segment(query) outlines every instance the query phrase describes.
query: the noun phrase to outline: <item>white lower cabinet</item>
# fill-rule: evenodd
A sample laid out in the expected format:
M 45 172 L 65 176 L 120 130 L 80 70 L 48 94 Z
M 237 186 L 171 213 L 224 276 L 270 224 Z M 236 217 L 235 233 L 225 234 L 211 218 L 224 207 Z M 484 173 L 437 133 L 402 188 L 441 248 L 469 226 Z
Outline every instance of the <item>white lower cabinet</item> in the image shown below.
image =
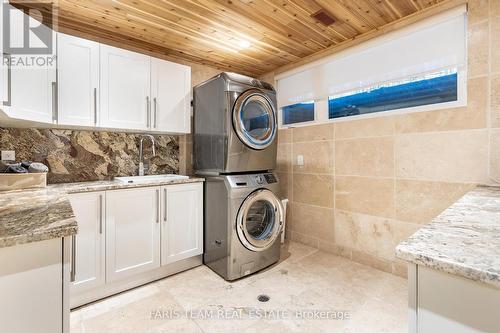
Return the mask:
M 161 235 L 161 264 L 165 265 L 193 256 L 199 255 L 203 253 L 203 187 L 202 183 L 171 185 L 162 188 L 163 198 L 163 205 Z
M 416 333 L 495 333 L 500 332 L 500 319 L 499 315 L 500 303 L 500 289 L 486 284 L 418 265 L 410 264 L 408 277 L 409 287 L 409 333 Z
M 111 190 L 106 191 L 71 194 L 70 199 L 78 225 L 75 250 L 72 254 L 76 259 L 74 264 L 75 280 L 70 287 L 70 304 L 73 308 L 170 275 L 202 264 L 201 255 L 203 251 L 203 182 L 171 185 Z
M 105 237 L 104 222 L 105 192 L 90 192 L 70 195 L 70 201 L 75 215 L 78 222 L 78 233 L 76 236 L 76 244 L 75 252 L 76 256 L 75 269 L 75 280 L 71 285 L 71 294 L 77 293 L 97 287 L 101 286 L 105 284 Z
M 106 281 L 111 282 L 135 274 L 150 270 L 160 266 L 160 187 L 146 187 L 144 188 L 108 191 L 106 197 Z
M 65 250 L 65 244 L 62 238 L 53 239 L 13 246 L 0 249 L 0 332 L 29 333 L 37 332 L 44 333 L 69 333 L 69 311 L 67 290 L 64 285 L 69 283 L 69 274 L 65 273 L 66 255 L 70 252 Z

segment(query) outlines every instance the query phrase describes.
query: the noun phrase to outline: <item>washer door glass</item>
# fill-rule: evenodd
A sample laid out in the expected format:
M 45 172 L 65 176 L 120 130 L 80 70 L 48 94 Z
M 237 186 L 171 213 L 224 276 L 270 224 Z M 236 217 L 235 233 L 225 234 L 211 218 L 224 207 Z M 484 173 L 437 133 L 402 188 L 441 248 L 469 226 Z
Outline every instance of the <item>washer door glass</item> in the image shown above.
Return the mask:
M 260 90 L 252 89 L 245 92 L 236 100 L 233 112 L 233 121 L 236 132 L 242 142 L 251 148 L 260 150 L 269 146 L 272 142 L 276 133 L 276 115 L 275 108 L 271 100 L 264 94 Z
M 253 251 L 262 251 L 270 247 L 279 235 L 282 229 L 283 221 L 283 211 L 281 203 L 277 197 L 270 191 L 266 189 L 261 189 L 254 192 L 247 197 L 240 208 L 237 219 L 237 229 L 240 240 L 245 247 Z

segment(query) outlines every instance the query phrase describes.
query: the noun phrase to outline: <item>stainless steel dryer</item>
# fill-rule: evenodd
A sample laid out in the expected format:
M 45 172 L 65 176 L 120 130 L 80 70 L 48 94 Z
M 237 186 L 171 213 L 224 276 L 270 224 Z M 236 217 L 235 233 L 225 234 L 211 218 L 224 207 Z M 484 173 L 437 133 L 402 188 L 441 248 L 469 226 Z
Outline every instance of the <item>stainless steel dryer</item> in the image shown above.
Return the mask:
M 204 263 L 223 278 L 227 280 L 234 280 L 258 271 L 278 261 L 280 256 L 280 236 L 284 222 L 283 207 L 276 194 L 278 190 L 278 179 L 274 173 L 259 173 L 258 174 L 207 176 L 205 186 L 206 191 L 204 208 L 205 212 L 204 245 Z
M 194 169 L 198 174 L 215 173 L 213 174 L 272 170 L 276 167 L 277 135 L 276 92 L 270 84 L 242 75 L 231 73 L 222 73 L 194 88 Z

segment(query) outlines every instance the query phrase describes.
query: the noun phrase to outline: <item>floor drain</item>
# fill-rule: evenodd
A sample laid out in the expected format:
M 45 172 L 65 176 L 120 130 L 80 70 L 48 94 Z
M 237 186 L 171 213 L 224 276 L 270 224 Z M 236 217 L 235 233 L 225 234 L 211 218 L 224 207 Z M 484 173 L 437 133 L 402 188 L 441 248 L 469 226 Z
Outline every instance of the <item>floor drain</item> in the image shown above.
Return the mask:
M 268 302 L 270 299 L 271 298 L 267 295 L 260 295 L 257 297 L 258 301 L 263 302 Z

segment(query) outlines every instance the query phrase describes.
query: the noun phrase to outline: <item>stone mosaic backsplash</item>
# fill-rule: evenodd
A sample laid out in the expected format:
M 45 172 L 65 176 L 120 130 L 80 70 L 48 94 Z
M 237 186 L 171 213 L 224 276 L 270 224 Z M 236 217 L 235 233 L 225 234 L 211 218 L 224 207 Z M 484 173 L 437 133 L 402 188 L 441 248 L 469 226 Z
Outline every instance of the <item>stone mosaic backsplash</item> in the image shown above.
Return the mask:
M 0 128 L 0 150 L 16 150 L 16 161 L 27 160 L 44 163 L 49 167 L 48 182 L 53 183 L 73 182 L 103 180 L 110 180 L 114 177 L 136 175 L 138 171 L 139 155 L 139 139 L 141 134 L 50 129 L 40 129 Z M 144 150 L 145 164 L 149 162 L 149 169 L 145 174 L 179 173 L 179 137 L 168 135 L 154 135 L 156 142 L 156 157 L 152 156 L 149 140 L 144 140 Z

